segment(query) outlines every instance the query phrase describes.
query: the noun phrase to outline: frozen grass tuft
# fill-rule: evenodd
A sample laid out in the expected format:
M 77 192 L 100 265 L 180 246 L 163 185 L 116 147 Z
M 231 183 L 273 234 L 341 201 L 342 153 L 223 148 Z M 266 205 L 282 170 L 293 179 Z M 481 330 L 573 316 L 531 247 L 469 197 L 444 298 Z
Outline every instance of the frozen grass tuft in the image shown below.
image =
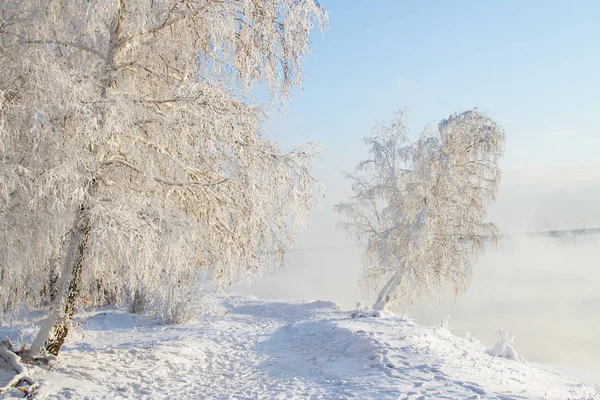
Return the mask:
M 202 309 L 202 299 L 206 294 L 197 283 L 186 284 L 181 283 L 171 287 L 155 298 L 152 307 L 152 312 L 157 319 L 162 324 L 182 324 L 188 322 L 198 316 Z
M 374 310 L 373 308 L 366 306 L 361 302 L 359 302 L 358 301 L 356 310 L 351 311 L 350 316 L 353 318 L 377 317 L 378 317 L 382 316 L 382 312 L 378 310 Z

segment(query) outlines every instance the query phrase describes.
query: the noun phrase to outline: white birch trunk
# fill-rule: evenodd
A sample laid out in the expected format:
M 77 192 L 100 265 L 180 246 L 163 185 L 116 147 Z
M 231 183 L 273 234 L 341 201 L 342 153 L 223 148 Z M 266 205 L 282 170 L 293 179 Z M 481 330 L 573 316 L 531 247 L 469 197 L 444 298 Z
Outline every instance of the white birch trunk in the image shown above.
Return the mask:
M 37 335 L 31 349 L 31 355 L 35 357 L 41 354 L 50 354 L 56 356 L 65 340 L 73 318 L 75 307 L 75 303 L 78 297 L 86 246 L 89 238 L 90 224 L 85 204 L 82 204 L 76 214 L 74 224 L 71 231 L 69 247 L 65 256 L 59 284 L 59 292 L 50 312 Z
M 400 272 L 398 270 L 392 277 L 381 290 L 375 303 L 372 308 L 375 310 L 384 311 L 387 307 L 387 306 L 392 299 L 395 292 L 397 288 L 401 283 L 402 279 Z

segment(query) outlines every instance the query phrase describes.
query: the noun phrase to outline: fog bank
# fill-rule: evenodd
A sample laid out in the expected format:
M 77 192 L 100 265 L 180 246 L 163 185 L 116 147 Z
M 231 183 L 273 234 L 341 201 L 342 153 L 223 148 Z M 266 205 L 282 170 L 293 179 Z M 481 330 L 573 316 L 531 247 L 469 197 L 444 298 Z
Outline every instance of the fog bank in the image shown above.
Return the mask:
M 421 324 L 438 324 L 450 314 L 449 323 L 458 335 L 471 332 L 472 336 L 491 346 L 497 341 L 497 329 L 501 328 L 516 334 L 515 347 L 527 360 L 565 365 L 600 373 L 600 240 L 600 234 L 567 239 L 529 237 L 518 233 L 583 228 L 600 228 L 600 164 L 591 165 L 583 165 L 508 172 L 504 174 L 498 199 L 489 209 L 490 220 L 496 222 L 503 233 L 508 234 L 497 248 L 490 247 L 475 266 L 472 284 L 469 290 L 456 301 L 450 297 L 432 307 L 420 304 L 403 311 Z M 337 301 L 344 309 L 350 309 L 366 297 L 360 291 L 357 283 L 361 270 L 361 249 L 336 229 L 337 216 L 332 210 L 333 204 L 344 200 L 346 182 L 334 181 L 329 183 L 330 191 L 321 209 L 315 212 L 307 232 L 301 234 L 297 246 L 288 254 L 289 264 L 282 272 L 267 275 L 252 286 L 239 285 L 236 291 L 261 297 L 310 300 L 323 299 Z

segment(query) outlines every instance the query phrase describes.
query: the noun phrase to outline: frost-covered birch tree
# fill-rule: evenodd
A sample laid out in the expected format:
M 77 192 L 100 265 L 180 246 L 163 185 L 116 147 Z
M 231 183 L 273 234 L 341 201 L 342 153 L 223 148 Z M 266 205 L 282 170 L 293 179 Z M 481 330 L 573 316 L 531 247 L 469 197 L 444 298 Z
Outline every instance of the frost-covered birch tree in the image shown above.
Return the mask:
M 476 109 L 453 115 L 439 123 L 437 130 L 425 129 L 415 143 L 409 141 L 404 111 L 397 113 L 391 123 L 376 125 L 373 135 L 363 139 L 369 150 L 369 158 L 359 164 L 355 174 L 346 174 L 352 184 L 352 196 L 348 202 L 336 205 L 336 209 L 347 219 L 340 225 L 366 245 L 363 257 L 364 270 L 361 281 L 368 287 L 380 290 L 373 309 L 382 310 L 391 303 L 409 303 L 417 298 L 437 298 L 448 284 L 457 295 L 469 286 L 473 265 L 483 250 L 485 241 L 498 239 L 498 231 L 494 224 L 486 222 L 486 204 L 495 199 L 500 179 L 499 159 L 501 155 L 504 141 L 503 129 L 490 119 Z
M 310 34 L 315 23 L 323 29 L 328 15 L 316 0 L 4 0 L 0 5 L 0 302 L 3 309 L 52 303 L 50 314 L 33 344 L 32 353 L 57 354 L 66 338 L 78 297 L 83 292 L 91 304 L 106 304 L 108 296 L 122 298 L 142 292 L 155 297 L 186 284 L 199 268 L 211 274 L 217 290 L 225 290 L 238 279 L 256 277 L 266 268 L 282 266 L 285 249 L 292 243 L 294 230 L 307 216 L 315 183 L 307 168 L 316 149 L 312 144 L 287 152 L 266 138 L 266 120 L 262 108 L 251 101 L 251 89 L 256 83 L 268 88 L 275 102 L 289 98 L 291 88 L 301 83 L 301 61 L 310 49 Z

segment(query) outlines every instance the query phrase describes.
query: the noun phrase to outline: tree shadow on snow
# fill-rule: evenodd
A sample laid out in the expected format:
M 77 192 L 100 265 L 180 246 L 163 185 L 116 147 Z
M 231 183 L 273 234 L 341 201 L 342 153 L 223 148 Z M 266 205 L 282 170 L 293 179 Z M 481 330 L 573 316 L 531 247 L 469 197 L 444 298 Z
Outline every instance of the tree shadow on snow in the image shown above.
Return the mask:
M 268 301 L 260 299 L 254 299 L 242 298 L 244 301 L 239 301 L 237 297 L 232 297 L 224 304 L 230 314 L 248 315 L 258 318 L 276 319 L 288 321 L 299 319 L 304 319 L 313 315 L 318 310 L 338 310 L 339 306 L 335 303 L 330 301 L 317 301 L 297 303 L 281 301 Z

